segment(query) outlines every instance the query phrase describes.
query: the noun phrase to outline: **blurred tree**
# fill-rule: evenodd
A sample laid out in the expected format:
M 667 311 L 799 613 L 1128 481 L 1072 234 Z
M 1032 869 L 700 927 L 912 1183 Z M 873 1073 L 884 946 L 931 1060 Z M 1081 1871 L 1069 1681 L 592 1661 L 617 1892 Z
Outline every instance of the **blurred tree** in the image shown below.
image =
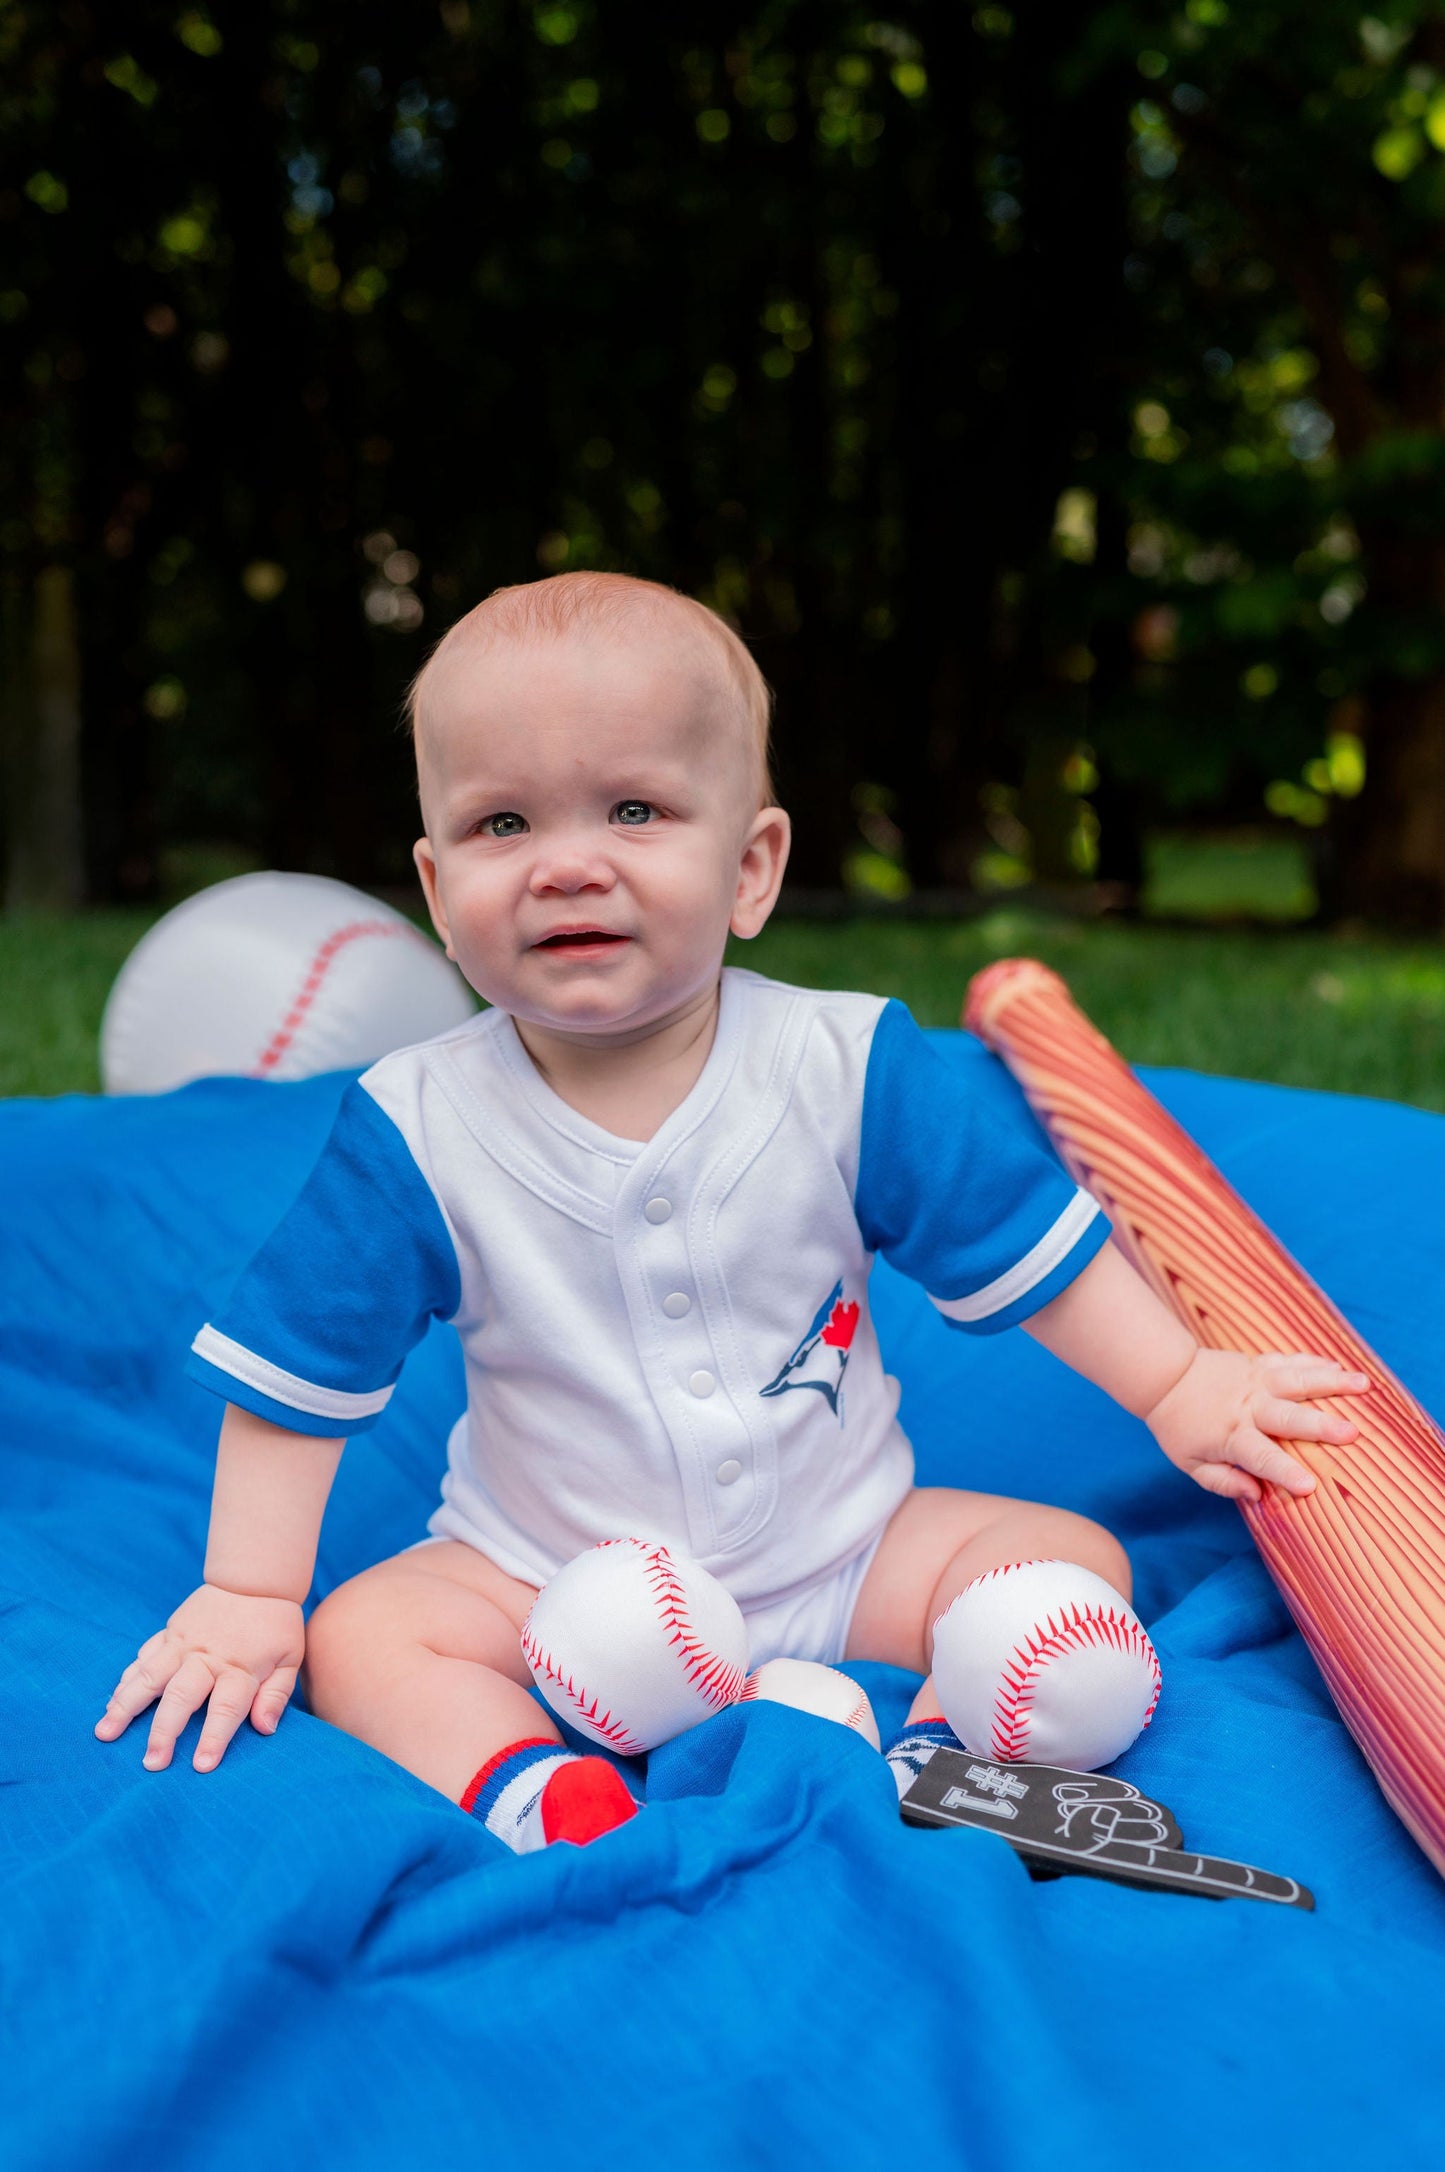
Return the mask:
M 1135 66 L 1129 283 L 1136 305 L 1129 448 L 1097 463 L 1099 497 L 1117 503 L 1129 574 L 1100 566 L 1100 616 L 1129 628 L 1137 663 L 1129 695 L 1099 709 L 1096 737 L 1126 772 L 1167 772 L 1174 797 L 1227 794 L 1270 764 L 1269 805 L 1317 832 L 1326 907 L 1408 925 L 1445 926 L 1445 165 L 1445 19 L 1433 0 L 1409 0 L 1367 15 L 1336 0 L 1237 7 L 1220 0 L 1187 0 L 1182 10 L 1131 6 L 1098 10 L 1083 48 L 1085 66 Z
M 1313 824 L 1339 905 L 1429 923 L 1445 914 L 1444 652 L 1431 613 L 1442 579 L 1438 253 L 1445 115 L 1435 0 L 1360 19 L 1330 0 L 1013 10 L 904 1 L 886 18 L 846 0 L 693 0 L 661 21 L 586 0 L 446 0 L 433 12 L 352 0 L 260 0 L 251 10 L 38 0 L 1 12 L 0 567 L 10 684 L 3 767 L 11 901 L 70 893 L 80 789 L 91 896 L 151 894 L 166 842 L 223 837 L 274 863 L 401 881 L 415 824 L 398 704 L 431 639 L 489 587 L 576 565 L 621 565 L 699 592 L 742 625 L 779 692 L 780 784 L 797 820 L 796 880 L 831 886 L 846 862 L 888 885 L 1138 877 L 1140 823 L 1188 811 Z M 45 679 L 69 620 L 40 610 L 69 584 L 79 659 Z

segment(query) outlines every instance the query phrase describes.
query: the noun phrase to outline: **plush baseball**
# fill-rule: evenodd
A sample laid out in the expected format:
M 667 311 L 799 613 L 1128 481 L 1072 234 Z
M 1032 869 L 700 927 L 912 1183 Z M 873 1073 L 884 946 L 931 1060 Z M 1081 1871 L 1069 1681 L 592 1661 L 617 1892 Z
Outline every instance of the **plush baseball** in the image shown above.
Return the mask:
M 748 1676 L 741 1694 L 743 1701 L 758 1700 L 775 1702 L 836 1722 L 857 1732 L 876 1749 L 881 1748 L 879 1731 L 869 1698 L 859 1685 L 845 1674 L 824 1664 L 784 1657 L 767 1661 Z
M 439 946 L 400 913 L 342 882 L 305 874 L 263 871 L 219 883 L 180 904 L 151 928 L 125 962 L 110 993 L 101 1028 L 101 1073 L 107 1093 L 161 1093 L 200 1077 L 229 1074 L 284 1081 L 369 1064 L 386 1053 L 459 1025 L 476 1012 L 475 998 Z
M 1151 1720 L 1160 1691 L 1160 1668 L 1152 1642 L 1126 1600 L 1101 1578 L 1083 1567 L 1055 1560 L 1039 1560 L 997 1568 L 966 1585 L 935 1625 L 932 1677 L 942 1713 L 967 1750 L 994 1760 L 1046 1763 L 1083 1771 L 1105 1766 L 1122 1754 Z
M 701 1566 L 662 1545 L 633 1537 L 602 1542 L 566 1565 L 540 1591 L 522 1627 L 521 1647 L 539 1690 L 557 1715 L 598 1744 L 627 1756 L 648 1751 L 738 1700 L 745 1681 L 748 1638 L 741 1610 L 726 1589 Z

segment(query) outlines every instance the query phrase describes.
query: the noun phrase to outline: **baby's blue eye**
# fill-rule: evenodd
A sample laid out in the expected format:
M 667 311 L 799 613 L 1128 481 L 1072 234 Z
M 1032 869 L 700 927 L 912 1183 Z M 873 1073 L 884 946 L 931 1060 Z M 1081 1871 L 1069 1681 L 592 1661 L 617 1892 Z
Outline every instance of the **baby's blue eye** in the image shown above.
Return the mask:
M 514 812 L 507 811 L 498 813 L 484 819 L 480 826 L 485 834 L 502 839 L 516 837 L 526 832 L 528 826 L 524 818 Z
M 613 810 L 614 817 L 622 826 L 642 826 L 650 821 L 654 812 L 650 804 L 639 800 L 626 800 L 619 803 Z

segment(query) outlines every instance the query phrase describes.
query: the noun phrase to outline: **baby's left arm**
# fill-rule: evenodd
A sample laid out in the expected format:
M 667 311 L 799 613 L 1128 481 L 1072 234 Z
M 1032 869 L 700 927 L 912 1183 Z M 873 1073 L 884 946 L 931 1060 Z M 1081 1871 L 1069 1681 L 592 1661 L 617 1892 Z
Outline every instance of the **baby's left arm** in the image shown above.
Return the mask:
M 1359 1430 L 1350 1420 L 1307 1405 L 1312 1397 L 1363 1394 L 1369 1379 L 1327 1358 L 1303 1354 L 1257 1356 L 1203 1349 L 1110 1241 L 1064 1291 L 1023 1324 L 1031 1336 L 1147 1423 L 1165 1454 L 1209 1491 L 1241 1500 L 1258 1501 L 1267 1480 L 1298 1496 L 1312 1492 L 1316 1480 L 1279 1444 L 1285 1440 L 1349 1443 Z

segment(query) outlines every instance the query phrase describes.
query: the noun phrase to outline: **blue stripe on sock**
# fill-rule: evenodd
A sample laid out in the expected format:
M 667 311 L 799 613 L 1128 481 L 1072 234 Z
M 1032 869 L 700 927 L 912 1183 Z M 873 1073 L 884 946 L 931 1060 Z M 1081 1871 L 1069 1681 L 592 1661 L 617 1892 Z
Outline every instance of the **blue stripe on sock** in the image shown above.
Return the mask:
M 545 1760 L 554 1760 L 568 1754 L 562 1744 L 555 1742 L 540 1742 L 520 1748 L 500 1762 L 470 1806 L 470 1814 L 484 1823 L 503 1789 L 530 1767 Z
M 936 1747 L 962 1748 L 961 1743 L 947 1723 L 940 1721 L 919 1721 L 907 1723 L 887 1745 L 883 1755 L 888 1756 L 905 1744 L 929 1743 Z

